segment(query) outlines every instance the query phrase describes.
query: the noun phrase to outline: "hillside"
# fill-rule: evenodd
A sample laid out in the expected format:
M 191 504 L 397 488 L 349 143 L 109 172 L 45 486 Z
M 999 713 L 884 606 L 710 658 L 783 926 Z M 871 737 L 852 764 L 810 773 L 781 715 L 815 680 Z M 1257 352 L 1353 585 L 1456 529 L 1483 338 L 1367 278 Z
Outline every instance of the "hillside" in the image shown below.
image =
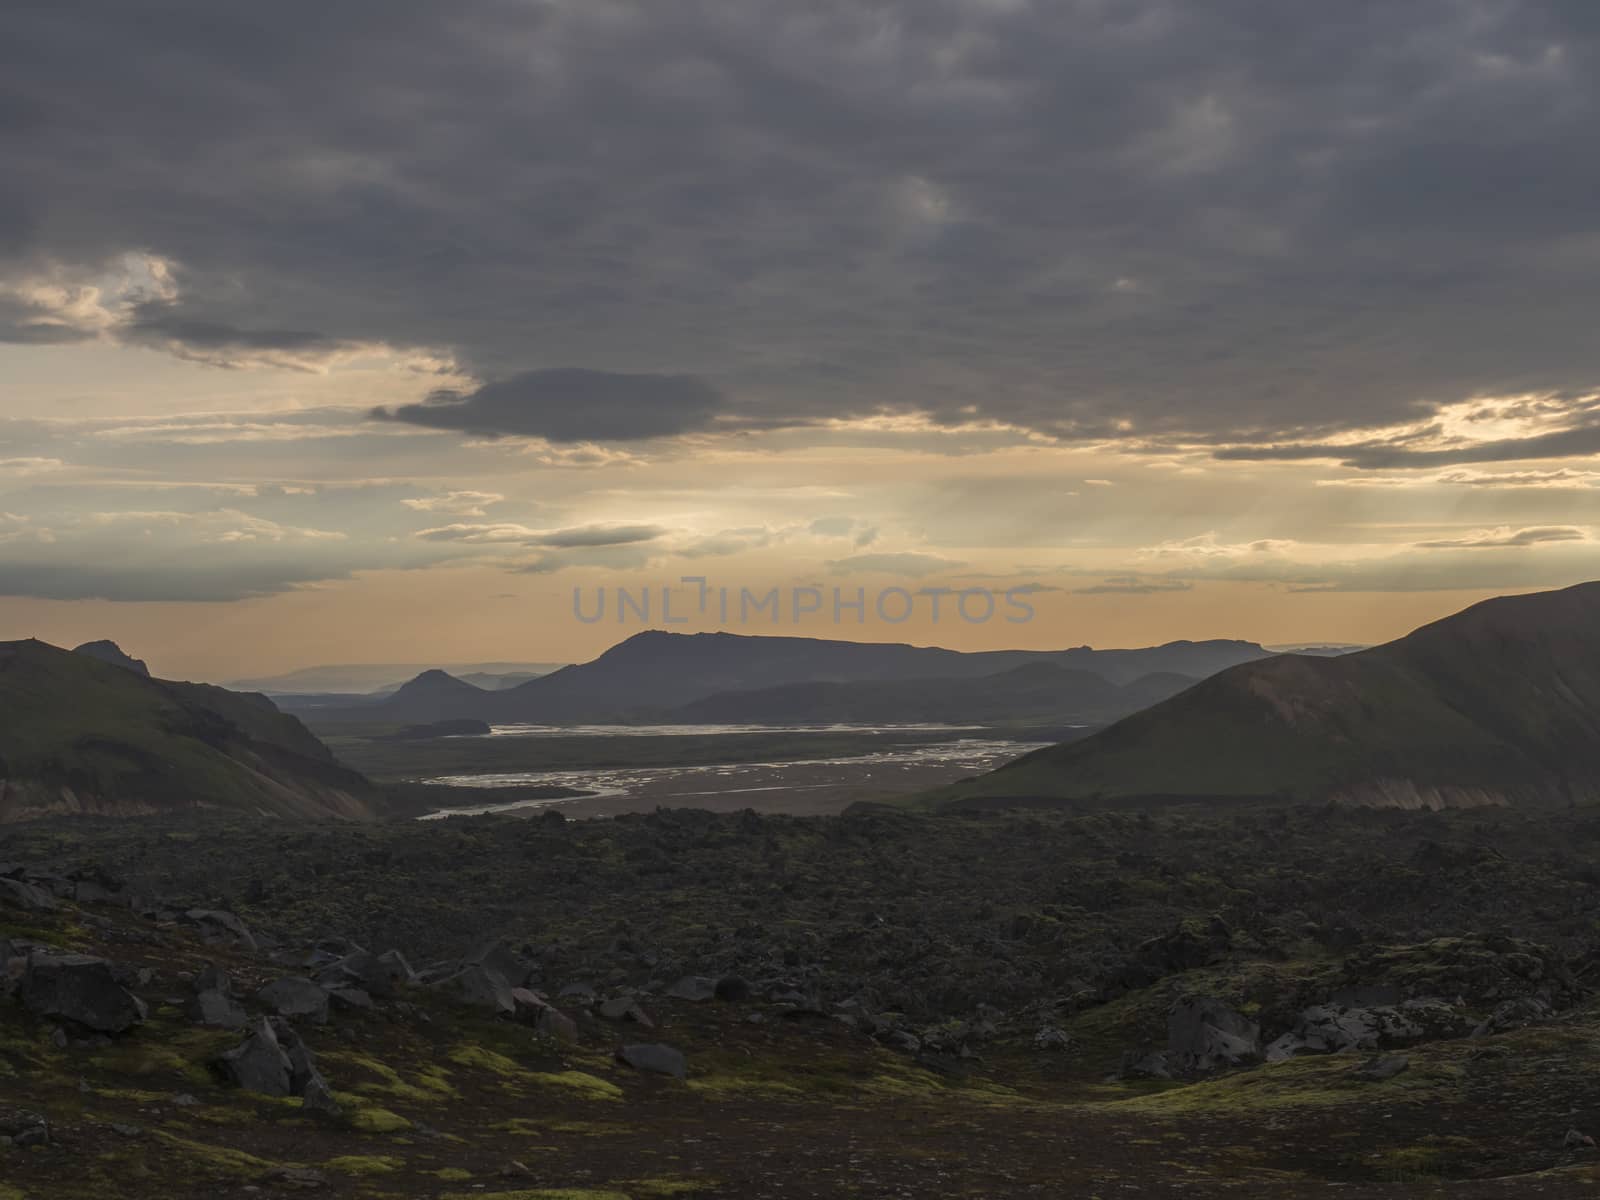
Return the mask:
M 1557 591 L 1489 600 L 1382 646 L 1333 659 L 1286 655 L 1234 667 L 1080 742 L 1047 748 L 932 798 L 934 803 L 1167 796 L 1278 797 L 1292 800 L 1431 808 L 1493 804 L 1562 806 L 1600 801 L 1600 582 Z
M 320 722 L 429 721 L 470 716 L 493 722 L 534 722 L 656 721 L 673 715 L 673 710 L 720 695 L 806 684 L 973 680 L 1036 664 L 1091 674 L 1120 687 L 1155 673 L 1177 673 L 1197 680 L 1226 667 L 1267 656 L 1258 644 L 1239 641 L 1177 642 L 1157 647 L 1124 650 L 1000 651 L 965 653 L 937 647 L 721 633 L 680 634 L 648 630 L 628 638 L 588 663 L 570 666 L 512 688 L 469 693 L 429 680 L 427 691 L 403 689 L 389 700 L 336 709 L 285 700 L 290 709 L 309 712 L 315 706 Z M 965 713 L 955 719 L 982 719 Z
M 29 640 L 0 644 L 0 823 L 59 813 L 125 816 L 208 807 L 302 817 L 359 817 L 369 815 L 370 787 L 361 776 L 338 765 L 328 750 L 294 718 L 280 712 L 264 697 L 231 692 L 214 686 L 155 680 L 96 658 Z
M 1092 672 L 1040 661 L 979 678 L 804 683 L 718 694 L 677 709 L 673 719 L 687 723 L 826 723 L 1101 722 L 1118 718 L 1174 694 L 1195 682 L 1193 678 L 1172 673 L 1152 674 L 1121 687 Z

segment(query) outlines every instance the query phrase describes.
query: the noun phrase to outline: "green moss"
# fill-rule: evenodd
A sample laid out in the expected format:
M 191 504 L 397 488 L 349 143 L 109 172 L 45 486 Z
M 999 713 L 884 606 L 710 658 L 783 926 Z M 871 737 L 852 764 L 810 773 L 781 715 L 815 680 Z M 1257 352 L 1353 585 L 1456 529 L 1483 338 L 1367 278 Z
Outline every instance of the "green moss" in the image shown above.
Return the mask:
M 405 1160 L 392 1156 L 367 1156 L 351 1155 L 338 1157 L 328 1160 L 324 1165 L 328 1168 L 345 1174 L 364 1176 L 393 1173 L 405 1167 Z
M 281 1165 L 233 1148 L 216 1146 L 187 1139 L 168 1132 L 157 1130 L 155 1135 L 189 1158 L 208 1169 L 233 1175 L 253 1177 L 270 1168 Z
M 480 1045 L 463 1043 L 453 1048 L 449 1054 L 450 1060 L 461 1066 L 486 1070 L 504 1078 L 525 1077 L 529 1072 L 510 1057 Z
M 509 1192 L 446 1193 L 439 1200 L 633 1200 L 625 1193 L 609 1190 L 560 1188 L 562 1189 L 526 1189 Z
M 624 1095 L 623 1090 L 616 1084 L 584 1072 L 570 1070 L 556 1073 L 536 1073 L 531 1075 L 532 1080 L 545 1085 L 565 1089 L 587 1099 L 607 1101 L 620 1101 Z
M 697 1078 L 688 1082 L 689 1090 L 711 1098 L 721 1098 L 758 1096 L 776 1099 L 803 1100 L 807 1094 L 801 1089 L 787 1082 L 768 1079 L 719 1075 L 708 1077 Z
M 469 1180 L 473 1177 L 471 1171 L 462 1168 L 452 1167 L 444 1167 L 427 1173 L 445 1182 L 460 1182 Z
M 418 1073 L 415 1082 L 409 1082 L 395 1069 L 382 1061 L 363 1055 L 342 1051 L 329 1051 L 321 1056 L 324 1060 L 378 1075 L 380 1080 L 358 1083 L 352 1086 L 356 1092 L 381 1094 L 417 1103 L 435 1103 L 450 1099 L 459 1099 L 459 1093 L 449 1081 L 448 1073 L 441 1067 L 430 1067 Z
M 696 1196 L 715 1186 L 711 1181 L 700 1181 L 674 1178 L 656 1178 L 630 1181 L 628 1185 L 630 1189 L 637 1197 L 664 1198 Z
M 405 1118 L 389 1110 L 376 1107 L 358 1107 L 350 1115 L 349 1120 L 352 1127 L 362 1132 L 377 1133 L 392 1133 L 412 1129 L 412 1123 Z

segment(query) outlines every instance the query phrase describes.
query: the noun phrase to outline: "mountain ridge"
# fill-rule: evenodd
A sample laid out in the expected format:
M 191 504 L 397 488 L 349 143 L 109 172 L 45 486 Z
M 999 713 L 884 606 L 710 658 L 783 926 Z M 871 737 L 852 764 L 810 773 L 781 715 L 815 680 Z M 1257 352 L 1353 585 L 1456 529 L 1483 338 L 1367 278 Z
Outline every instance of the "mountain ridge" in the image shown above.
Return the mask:
M 1154 796 L 1275 797 L 1299 801 L 1426 808 L 1495 804 L 1560 806 L 1600 801 L 1600 582 L 1555 591 L 1494 598 L 1422 627 L 1390 643 L 1336 658 L 1283 655 L 1235 666 L 1079 742 L 1044 749 L 928 798 L 935 804 L 1128 799 Z

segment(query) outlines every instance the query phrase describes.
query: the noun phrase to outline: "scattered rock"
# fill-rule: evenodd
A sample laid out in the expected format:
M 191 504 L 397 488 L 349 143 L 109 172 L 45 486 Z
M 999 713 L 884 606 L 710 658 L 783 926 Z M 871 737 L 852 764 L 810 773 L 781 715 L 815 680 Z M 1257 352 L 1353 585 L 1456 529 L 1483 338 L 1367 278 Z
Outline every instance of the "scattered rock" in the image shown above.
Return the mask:
M 303 1109 L 329 1118 L 337 1118 L 343 1116 L 343 1110 L 324 1081 L 320 1076 L 309 1081 L 303 1091 Z
M 18 879 L 0 877 L 0 903 L 31 912 L 51 911 L 59 907 L 56 899 L 44 890 Z
M 599 1005 L 598 1014 L 607 1020 L 632 1022 L 646 1028 L 654 1028 L 654 1023 L 632 996 L 622 996 L 605 1001 Z
M 0 1137 L 8 1138 L 13 1146 L 20 1148 L 48 1144 L 51 1140 L 49 1123 L 44 1115 L 26 1110 L 13 1110 L 0 1114 Z
M 247 1013 L 227 993 L 216 990 L 207 990 L 197 994 L 188 1004 L 188 1013 L 191 1020 L 200 1025 L 217 1028 L 242 1029 L 248 1020 Z
M 573 1019 L 552 1007 L 547 1006 L 539 1014 L 537 1028 L 539 1032 L 558 1040 L 570 1043 L 578 1041 L 579 1035 L 579 1027 Z
M 22 1003 L 37 1015 L 62 1019 L 101 1033 L 121 1033 L 144 1020 L 147 1012 L 144 1003 L 118 983 L 111 963 L 102 958 L 78 954 L 49 955 L 36 952 L 29 956 L 19 990 Z
M 267 1019 L 259 1018 L 240 1045 L 220 1056 L 215 1065 L 225 1081 L 244 1090 L 278 1096 L 291 1095 L 291 1064 Z
M 663 1044 L 632 1044 L 623 1046 L 617 1053 L 618 1060 L 638 1070 L 672 1076 L 679 1079 L 686 1078 L 686 1061 L 684 1055 L 673 1047 Z
M 1594 1148 L 1596 1143 L 1593 1137 L 1586 1135 L 1575 1129 L 1569 1129 L 1564 1136 L 1563 1145 L 1568 1148 Z
M 259 949 L 257 939 L 241 919 L 231 912 L 216 910 L 191 909 L 184 914 L 184 920 L 198 927 L 204 940 L 236 944 L 245 949 L 253 952 Z
M 326 990 L 311 980 L 300 976 L 286 976 L 266 985 L 257 994 L 257 1000 L 280 1016 L 290 1018 L 307 1018 L 318 1024 L 326 1023 L 329 1012 L 329 996 Z
M 1205 997 L 1188 997 L 1176 1001 L 1169 1012 L 1167 1057 L 1169 1069 L 1175 1066 L 1180 1072 L 1197 1074 L 1244 1065 L 1259 1060 L 1262 1055 L 1258 1025 L 1244 1017 L 1222 1001 Z
M 506 978 L 497 971 L 480 964 L 471 964 L 431 985 L 466 1004 L 512 1016 L 516 1010 L 511 987 Z
M 1064 1051 L 1070 1049 L 1073 1043 L 1069 1034 L 1055 1026 L 1046 1026 L 1039 1029 L 1035 1034 L 1033 1041 L 1034 1048 L 1041 1051 L 1050 1050 Z

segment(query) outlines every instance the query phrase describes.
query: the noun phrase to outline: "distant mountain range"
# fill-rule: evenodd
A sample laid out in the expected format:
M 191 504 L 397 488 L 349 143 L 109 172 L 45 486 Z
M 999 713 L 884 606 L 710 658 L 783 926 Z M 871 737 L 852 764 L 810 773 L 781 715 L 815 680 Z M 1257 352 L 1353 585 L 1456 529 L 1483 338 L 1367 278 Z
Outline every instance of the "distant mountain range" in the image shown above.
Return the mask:
M 281 702 L 292 711 L 314 712 L 319 724 L 389 722 L 420 723 L 467 717 L 498 723 L 648 722 L 661 720 L 756 723 L 807 721 L 948 721 L 1109 719 L 1172 693 L 1189 682 L 1268 654 L 1260 645 L 1241 641 L 1176 642 L 1145 649 L 960 652 L 934 647 L 720 633 L 680 634 L 649 630 L 629 638 L 588 663 L 571 666 L 511 688 L 490 692 L 437 669 L 421 674 L 388 697 L 342 706 L 284 696 Z
M 231 681 L 224 685 L 233 690 L 261 692 L 268 695 L 339 696 L 351 700 L 392 692 L 417 675 L 431 669 L 440 668 L 485 690 L 493 690 L 516 685 L 560 669 L 563 663 L 487 662 L 464 664 L 342 664 L 313 666 L 273 676 Z
M 1562 590 L 1488 600 L 1382 646 L 1332 659 L 1286 655 L 1235 666 L 1083 740 L 1043 749 L 984 776 L 933 795 L 932 803 L 992 803 L 1155 797 L 1277 797 L 1296 801 L 1422 807 L 1494 804 L 1566 806 L 1600 801 L 1600 582 Z
M 337 764 L 330 752 L 296 718 L 282 713 L 264 696 L 235 693 L 209 685 L 158 680 L 110 643 L 93 643 L 72 653 L 35 640 L 0 643 L 0 823 L 55 814 L 140 815 L 205 808 L 312 818 L 368 816 L 371 812 L 372 788 L 362 776 Z

